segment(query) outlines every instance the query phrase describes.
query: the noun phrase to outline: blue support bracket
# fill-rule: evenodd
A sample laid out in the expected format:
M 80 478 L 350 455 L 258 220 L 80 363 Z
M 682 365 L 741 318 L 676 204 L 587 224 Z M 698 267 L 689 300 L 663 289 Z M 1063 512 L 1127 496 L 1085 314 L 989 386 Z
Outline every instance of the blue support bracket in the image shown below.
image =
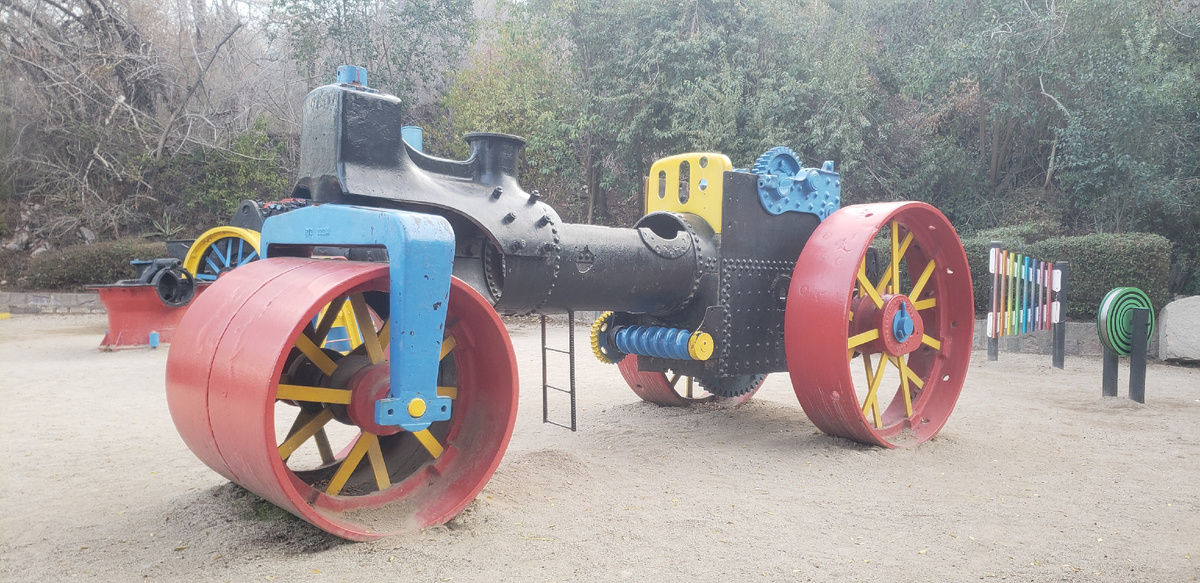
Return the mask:
M 272 246 L 285 245 L 312 247 L 384 247 L 388 254 L 390 284 L 389 343 L 390 396 L 376 402 L 376 423 L 397 426 L 411 432 L 426 429 L 431 423 L 450 419 L 453 399 L 437 395 L 436 386 L 452 270 L 455 240 L 451 225 L 443 217 L 395 210 L 326 204 L 302 208 L 268 218 L 263 226 L 260 247 L 264 258 L 270 256 Z M 415 401 L 425 406 L 411 406 Z

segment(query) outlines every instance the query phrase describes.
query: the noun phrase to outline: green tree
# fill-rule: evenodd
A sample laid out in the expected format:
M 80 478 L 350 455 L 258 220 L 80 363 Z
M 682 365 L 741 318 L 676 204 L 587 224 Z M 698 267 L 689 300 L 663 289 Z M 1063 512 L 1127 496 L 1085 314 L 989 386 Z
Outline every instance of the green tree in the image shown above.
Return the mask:
M 475 23 L 472 0 L 273 0 L 271 21 L 268 27 L 271 38 L 284 43 L 301 76 L 307 81 L 309 88 L 331 81 L 337 65 L 352 64 L 367 68 L 371 85 L 403 98 L 417 97 L 423 92 L 438 92 L 443 73 L 457 63 L 472 38 Z
M 587 206 L 579 195 L 586 192 L 585 167 L 586 148 L 581 142 L 579 89 L 569 64 L 555 53 L 562 52 L 548 18 L 533 6 L 522 3 L 503 3 L 498 7 L 504 15 L 482 30 L 485 41 L 465 66 L 455 74 L 453 85 L 442 102 L 451 119 L 445 131 L 451 135 L 438 135 L 436 128 L 430 140 L 434 145 L 441 143 L 444 155 L 463 158 L 468 154 L 465 143 L 458 138 L 469 131 L 488 131 L 520 135 L 528 140 L 520 176 L 527 189 L 539 189 L 547 201 L 573 220 L 587 220 Z

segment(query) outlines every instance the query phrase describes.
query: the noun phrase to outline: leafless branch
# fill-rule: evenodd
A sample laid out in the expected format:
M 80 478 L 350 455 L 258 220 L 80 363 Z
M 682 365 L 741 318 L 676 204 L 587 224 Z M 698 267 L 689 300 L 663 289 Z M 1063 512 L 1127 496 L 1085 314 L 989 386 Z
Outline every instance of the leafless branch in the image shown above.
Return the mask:
M 223 45 L 244 25 L 238 21 L 235 25 L 213 49 L 208 61 L 199 72 L 196 79 L 192 84 L 164 127 L 159 137 L 158 143 L 153 156 L 156 159 L 160 158 L 164 144 L 172 126 L 177 120 L 193 94 L 201 83 Z

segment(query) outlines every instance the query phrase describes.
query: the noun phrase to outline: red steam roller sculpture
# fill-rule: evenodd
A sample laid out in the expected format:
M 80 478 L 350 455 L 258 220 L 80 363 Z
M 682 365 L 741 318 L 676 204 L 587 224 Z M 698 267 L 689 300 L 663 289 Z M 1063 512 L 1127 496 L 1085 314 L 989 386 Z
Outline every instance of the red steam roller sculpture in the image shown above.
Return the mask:
M 304 101 L 300 171 L 289 210 L 265 218 L 252 257 L 217 277 L 181 320 L 167 363 L 167 393 L 171 413 L 184 441 L 202 461 L 220 474 L 330 533 L 357 541 L 446 522 L 468 505 L 488 482 L 504 453 L 514 426 L 519 381 L 512 345 L 498 315 L 602 310 L 592 329 L 591 344 L 597 359 L 614 365 L 640 398 L 664 405 L 749 400 L 769 373 L 788 371 L 800 404 L 816 426 L 828 434 L 884 447 L 909 446 L 930 439 L 944 426 L 965 380 L 971 351 L 973 320 L 972 286 L 965 253 L 952 226 L 938 210 L 920 202 L 840 206 L 841 184 L 832 162 L 806 169 L 788 148 L 770 149 L 749 169 L 737 169 L 720 153 L 690 153 L 658 160 L 647 178 L 646 213 L 631 229 L 568 223 L 515 179 L 523 139 L 503 134 L 469 133 L 470 158 L 459 162 L 429 156 L 403 140 L 398 99 L 369 89 L 363 69 L 342 66 L 337 83 L 314 90 Z M 351 330 L 351 343 L 333 344 L 330 330 Z

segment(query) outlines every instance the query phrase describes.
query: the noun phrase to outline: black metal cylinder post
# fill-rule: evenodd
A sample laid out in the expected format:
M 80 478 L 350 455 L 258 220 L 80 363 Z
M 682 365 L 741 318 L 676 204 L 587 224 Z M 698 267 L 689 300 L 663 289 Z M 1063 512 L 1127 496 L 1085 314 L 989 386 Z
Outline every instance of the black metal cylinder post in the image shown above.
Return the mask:
M 1001 242 L 992 240 L 989 251 L 989 265 L 992 273 L 991 277 L 989 314 L 987 322 L 988 361 L 998 361 L 998 329 L 1000 316 L 999 309 L 998 284 L 1001 270 L 999 265 Z
M 1059 307 L 1059 314 L 1053 325 L 1052 363 L 1055 368 L 1064 369 L 1065 363 L 1065 335 L 1068 306 L 1067 301 L 1067 292 L 1069 276 L 1069 262 L 1063 261 L 1055 264 L 1055 270 L 1060 271 L 1059 288 L 1054 298 Z M 1115 396 L 1115 361 L 1114 359 L 1113 396 Z
M 1118 364 L 1118 355 L 1105 347 L 1103 355 L 1102 390 L 1102 396 L 1107 397 L 1117 397 Z
M 1132 319 L 1130 365 L 1129 398 L 1139 403 L 1145 403 L 1145 382 L 1148 336 L 1148 325 L 1150 310 L 1143 308 L 1132 309 Z
M 548 382 L 547 371 L 547 315 L 541 315 L 540 318 L 541 337 L 542 383 L 543 419 L 543 423 L 548 422 L 548 397 L 547 388 Z

